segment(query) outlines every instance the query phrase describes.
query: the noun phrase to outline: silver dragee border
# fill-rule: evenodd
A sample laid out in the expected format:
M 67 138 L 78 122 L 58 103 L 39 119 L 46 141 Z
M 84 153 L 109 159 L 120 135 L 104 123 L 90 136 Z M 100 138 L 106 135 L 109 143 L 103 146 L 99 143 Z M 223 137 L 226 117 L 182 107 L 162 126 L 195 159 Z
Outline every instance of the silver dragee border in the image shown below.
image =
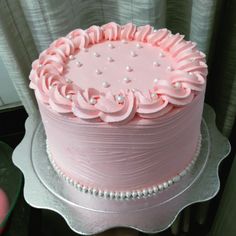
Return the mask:
M 48 156 L 49 159 L 54 169 L 58 174 L 60 176 L 68 183 L 73 186 L 78 190 L 85 193 L 100 197 L 107 199 L 122 200 L 127 200 L 145 198 L 153 196 L 169 187 L 175 183 L 179 182 L 183 176 L 184 177 L 192 168 L 196 161 L 201 149 L 201 142 L 202 138 L 201 133 L 199 137 L 199 138 L 195 152 L 194 157 L 184 170 L 177 175 L 161 184 L 150 186 L 152 187 L 145 188 L 138 190 L 137 189 L 129 191 L 111 191 L 88 187 L 80 183 L 75 181 L 71 178 L 66 175 L 57 165 L 53 159 L 48 143 L 48 141 L 46 138 L 46 149 Z

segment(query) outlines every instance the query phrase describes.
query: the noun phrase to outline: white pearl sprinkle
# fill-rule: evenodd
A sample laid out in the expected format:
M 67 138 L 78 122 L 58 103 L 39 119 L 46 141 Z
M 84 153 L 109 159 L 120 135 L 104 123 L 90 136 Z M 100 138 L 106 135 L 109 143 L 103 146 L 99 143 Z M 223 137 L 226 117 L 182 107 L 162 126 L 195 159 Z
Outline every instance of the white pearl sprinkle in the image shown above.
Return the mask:
M 142 197 L 143 196 L 143 192 L 138 190 L 137 192 L 138 196 L 138 197 Z
M 173 178 L 173 182 L 178 182 L 180 180 L 180 176 L 178 175 Z
M 73 97 L 71 96 L 73 95 L 70 94 L 66 95 L 67 100 L 68 99 L 71 99 Z
M 88 192 L 88 190 L 86 186 L 83 186 L 82 189 L 83 192 L 86 193 Z
M 191 163 L 189 164 L 190 170 L 194 167 L 194 163 Z
M 113 62 L 114 61 L 112 57 L 107 57 L 107 59 L 109 62 Z
M 94 98 L 90 98 L 89 102 L 91 105 L 95 105 L 97 102 L 98 101 Z
M 138 196 L 138 193 L 135 191 L 132 192 L 132 197 L 135 198 Z
M 145 189 L 144 188 L 142 192 L 144 196 L 145 198 L 148 194 L 148 191 Z
M 189 164 L 186 168 L 186 171 L 190 171 L 191 167 Z
M 160 57 L 164 57 L 165 56 L 161 51 L 159 54 Z
M 123 39 L 120 41 L 124 44 L 127 44 L 127 41 Z
M 174 70 L 171 66 L 167 66 L 167 70 L 169 71 L 173 71 Z
M 153 64 L 154 67 L 159 67 L 160 65 L 158 62 L 154 61 Z
M 153 98 L 157 98 L 157 94 L 156 93 L 152 93 L 151 96 Z
M 41 64 L 39 64 L 39 68 L 40 68 L 44 65 Z
M 104 196 L 104 192 L 101 190 L 99 190 L 98 194 L 100 197 Z
M 172 180 L 168 180 L 168 184 L 169 186 L 173 184 L 173 181 Z
M 133 51 L 131 51 L 130 54 L 132 57 L 136 57 L 138 55 Z
M 167 188 L 168 187 L 168 183 L 166 182 L 164 182 L 163 185 L 164 188 Z
M 96 57 L 100 57 L 100 54 L 96 52 L 95 52 L 92 54 Z
M 129 66 L 126 66 L 126 70 L 129 72 L 133 71 L 131 70 L 133 69 Z
M 69 35 L 68 38 L 71 39 L 72 39 L 72 35 Z
M 115 197 L 114 191 L 113 193 L 111 190 L 110 195 L 111 200 L 113 197 Z
M 179 175 L 182 177 L 187 174 L 187 171 L 185 170 L 183 170 Z
M 72 80 L 71 80 L 67 78 L 66 79 L 67 84 L 68 83 L 72 83 Z
M 192 72 L 188 72 L 189 76 L 190 75 L 194 74 Z
M 119 192 L 115 192 L 115 198 L 118 199 L 120 198 L 120 193 Z
M 82 190 L 82 188 L 80 184 L 78 183 L 77 182 L 76 187 L 77 189 Z
M 109 192 L 105 191 L 104 192 L 104 196 L 105 198 L 109 198 L 110 194 L 109 196 Z
M 69 59 L 72 60 L 74 59 L 74 56 L 73 55 L 69 55 Z
M 126 197 L 125 193 L 124 192 L 120 192 L 120 198 L 123 199 Z
M 81 191 L 82 191 L 83 185 L 82 185 L 78 183 L 76 184 L 76 188 L 77 188 Z
M 155 83 L 159 82 L 158 81 L 158 78 L 156 78 L 152 81 Z
M 93 189 L 92 192 L 95 196 L 98 195 L 98 190 L 97 189 Z
M 95 73 L 98 75 L 102 74 L 102 73 L 98 68 L 97 70 L 96 68 Z
M 142 45 L 138 43 L 137 42 L 136 47 L 140 49 L 141 47 L 142 49 Z
M 114 47 L 114 45 L 110 43 L 108 44 L 108 48 L 113 49 Z
M 180 82 L 176 82 L 174 85 L 174 87 L 178 89 L 179 88 L 181 87 L 181 83 Z
M 148 193 L 151 194 L 153 193 L 153 189 L 152 188 L 148 188 Z
M 120 102 L 120 104 L 124 102 L 125 98 L 123 95 L 117 95 L 116 98 L 118 102 L 119 104 Z
M 161 192 L 162 191 L 164 187 L 162 186 L 164 185 L 160 184 L 159 183 L 158 188 Z
M 82 65 L 82 63 L 78 61 L 76 61 L 76 65 L 79 67 L 83 66 Z
M 154 193 L 158 192 L 158 187 L 157 186 L 153 186 L 153 191 Z
M 154 31 L 153 29 L 153 32 L 157 32 L 156 28 Z
M 126 192 L 126 197 L 129 199 L 131 196 L 131 192 L 127 191 L 129 192 Z
M 124 77 L 123 80 L 125 83 L 129 83 L 131 81 L 128 77 Z
M 102 85 L 105 89 L 106 88 L 110 87 L 110 84 L 108 82 L 104 81 L 103 83 L 102 81 Z

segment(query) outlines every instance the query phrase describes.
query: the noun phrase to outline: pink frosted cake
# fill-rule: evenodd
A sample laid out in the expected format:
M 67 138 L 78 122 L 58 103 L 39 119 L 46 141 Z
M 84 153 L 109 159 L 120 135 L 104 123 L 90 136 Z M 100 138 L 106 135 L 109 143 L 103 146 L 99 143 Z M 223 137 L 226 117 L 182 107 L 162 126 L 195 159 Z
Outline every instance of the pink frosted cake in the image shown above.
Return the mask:
M 30 78 L 30 86 L 35 92 L 47 138 L 47 150 L 51 161 L 57 172 L 80 191 L 106 198 L 115 199 L 130 199 L 146 197 L 155 194 L 180 180 L 194 164 L 200 148 L 201 141 L 200 126 L 203 108 L 207 69 L 205 62 L 205 55 L 197 49 L 195 43 L 184 40 L 181 34 L 173 34 L 167 29 L 154 30 L 150 25 L 138 27 L 130 23 L 122 26 L 112 22 L 102 26 L 92 26 L 86 30 L 78 29 L 71 32 L 65 37 L 60 38 L 53 42 L 48 49 L 42 52 L 37 60 L 33 62 Z

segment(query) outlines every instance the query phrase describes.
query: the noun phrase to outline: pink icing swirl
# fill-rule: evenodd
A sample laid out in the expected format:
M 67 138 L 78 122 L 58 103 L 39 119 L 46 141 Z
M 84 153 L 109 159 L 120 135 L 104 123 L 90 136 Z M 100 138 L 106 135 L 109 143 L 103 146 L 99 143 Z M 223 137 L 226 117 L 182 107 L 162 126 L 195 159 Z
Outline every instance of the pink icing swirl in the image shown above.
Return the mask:
M 121 103 L 118 102 L 116 97 L 109 92 L 104 96 L 103 96 L 99 99 L 97 104 L 95 106 L 97 109 L 101 111 L 100 116 L 101 120 L 102 120 L 109 123 L 125 123 L 129 121 L 135 116 L 136 110 L 136 101 L 134 95 L 132 91 L 126 91 L 128 92 L 121 91 L 119 95 L 117 96 L 121 96 L 124 97 L 124 101 Z
M 145 25 L 147 26 L 142 26 L 138 27 L 136 32 L 135 35 L 135 40 L 145 42 L 147 41 L 147 36 L 151 34 L 149 33 L 152 33 L 153 29 L 154 28 L 149 25 Z
M 74 44 L 75 48 L 87 48 L 89 44 L 90 41 L 89 36 L 86 31 L 85 31 L 81 29 L 77 29 L 71 32 L 66 36 L 70 39 L 71 39 L 72 43 Z
M 104 38 L 107 40 L 116 40 L 120 39 L 121 30 L 121 26 L 113 22 L 111 22 L 102 26 L 102 29 L 104 33 Z
M 156 118 L 161 116 L 169 112 L 173 108 L 173 104 L 172 106 L 165 97 L 163 99 L 162 97 L 157 95 L 157 96 L 153 98 L 151 97 L 151 93 L 149 93 L 145 95 L 138 91 L 136 94 L 137 97 L 139 102 L 139 106 L 137 110 L 137 114 L 138 113 L 140 117 L 147 118 Z M 156 92 L 154 91 L 153 91 L 154 93 Z
M 167 36 L 169 31 L 166 29 L 162 29 L 160 30 L 159 30 L 155 32 L 150 33 L 147 37 L 147 42 L 155 46 L 155 45 L 159 45 L 162 40 Z
M 123 26 L 122 25 L 121 32 L 121 39 L 132 40 L 133 40 L 136 32 L 137 28 L 134 24 L 130 23 L 127 24 Z
M 57 48 L 58 51 L 61 52 L 62 55 L 67 56 L 68 56 L 74 53 L 75 47 L 75 46 L 71 40 L 65 37 L 61 37 L 63 38 L 60 38 L 53 42 L 50 46 L 53 50 L 53 48 Z
M 91 45 L 92 44 L 99 43 L 103 38 L 103 32 L 101 28 L 97 26 L 91 26 L 91 27 L 86 30 L 88 31 L 86 31 L 89 37 Z
M 120 103 L 118 102 L 116 97 L 112 93 L 101 94 L 98 90 L 90 88 L 84 91 L 80 91 L 77 95 L 74 100 L 73 107 L 73 111 L 74 115 L 82 119 L 88 120 L 87 119 L 91 120 L 99 118 L 103 121 L 110 123 L 126 122 L 130 120 L 134 117 L 136 111 L 135 106 L 135 101 L 134 94 L 130 91 L 127 92 L 121 91 L 118 96 L 122 96 L 125 100 Z M 91 98 L 94 103 L 91 104 Z
M 157 118 L 171 111 L 173 108 L 186 105 L 192 102 L 196 95 L 205 89 L 207 70 L 204 53 L 197 50 L 195 43 L 183 40 L 184 36 L 177 34 L 173 35 L 169 30 L 165 29 L 155 30 L 149 25 L 137 27 L 131 23 L 121 26 L 113 22 L 100 26 L 92 26 L 86 30 L 78 29 L 71 32 L 65 37 L 59 38 L 52 43 L 49 48 L 42 52 L 37 60 L 32 63 L 32 69 L 30 75 L 30 88 L 34 89 L 37 99 L 50 106 L 55 112 L 72 114 L 76 117 L 86 120 L 98 120 L 110 123 L 126 123 L 131 120 L 137 115 L 143 118 Z M 164 51 L 170 53 L 177 63 L 169 81 L 165 80 L 158 80 L 154 87 L 147 91 L 136 91 L 134 92 L 130 90 L 122 91 L 118 94 L 112 94 L 111 92 L 103 93 L 93 88 L 89 88 L 84 90 L 72 84 L 64 79 L 64 73 L 69 57 L 81 49 L 105 40 L 134 40 L 144 42 L 160 48 Z M 122 101 L 118 100 L 117 96 L 121 97 Z
M 76 92 L 75 92 L 76 90 L 73 85 L 69 84 L 59 84 L 51 88 L 49 94 L 50 94 L 49 103 L 49 104 L 53 110 L 59 113 L 71 113 L 72 111 L 72 99 Z
M 74 100 L 73 107 L 73 109 L 72 110 L 74 115 L 82 119 L 88 120 L 99 118 L 100 111 L 93 106 L 95 105 L 90 104 L 90 100 L 92 99 L 96 99 L 100 97 L 100 92 L 95 89 L 90 88 L 83 91 L 79 91 Z

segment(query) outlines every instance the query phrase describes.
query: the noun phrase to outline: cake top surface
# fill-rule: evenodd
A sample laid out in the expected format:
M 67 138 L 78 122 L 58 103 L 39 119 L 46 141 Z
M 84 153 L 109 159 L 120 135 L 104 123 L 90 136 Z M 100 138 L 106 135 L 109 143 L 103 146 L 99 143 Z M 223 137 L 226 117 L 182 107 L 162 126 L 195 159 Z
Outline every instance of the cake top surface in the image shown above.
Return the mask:
M 205 63 L 205 55 L 197 49 L 195 43 L 184 40 L 182 35 L 178 34 L 173 35 L 168 29 L 155 30 L 149 25 L 137 27 L 132 23 L 122 26 L 112 22 L 102 26 L 92 26 L 86 30 L 77 29 L 71 32 L 65 37 L 60 38 L 53 42 L 48 49 L 42 52 L 37 60 L 33 62 L 30 77 L 30 87 L 34 89 L 38 100 L 48 105 L 56 112 L 91 121 L 102 121 L 110 123 L 123 123 L 133 119 L 135 115 L 145 118 L 156 118 L 162 116 L 177 107 L 189 104 L 200 91 L 204 90 L 207 71 L 207 67 Z
M 106 93 L 108 91 L 116 94 L 120 92 L 120 90 L 135 89 L 142 91 L 146 90 L 147 91 L 155 85 L 159 83 L 157 79 L 165 80 L 169 80 L 172 71 L 176 64 L 172 57 L 159 48 L 146 43 L 137 43 L 137 41 L 131 41 L 124 40 L 120 41 L 112 41 L 114 42 L 106 41 L 94 45 L 86 50 L 83 50 L 76 54 L 72 60 L 67 63 L 68 70 L 65 74 L 66 77 L 71 79 L 75 84 L 84 89 L 95 88 L 102 92 Z

